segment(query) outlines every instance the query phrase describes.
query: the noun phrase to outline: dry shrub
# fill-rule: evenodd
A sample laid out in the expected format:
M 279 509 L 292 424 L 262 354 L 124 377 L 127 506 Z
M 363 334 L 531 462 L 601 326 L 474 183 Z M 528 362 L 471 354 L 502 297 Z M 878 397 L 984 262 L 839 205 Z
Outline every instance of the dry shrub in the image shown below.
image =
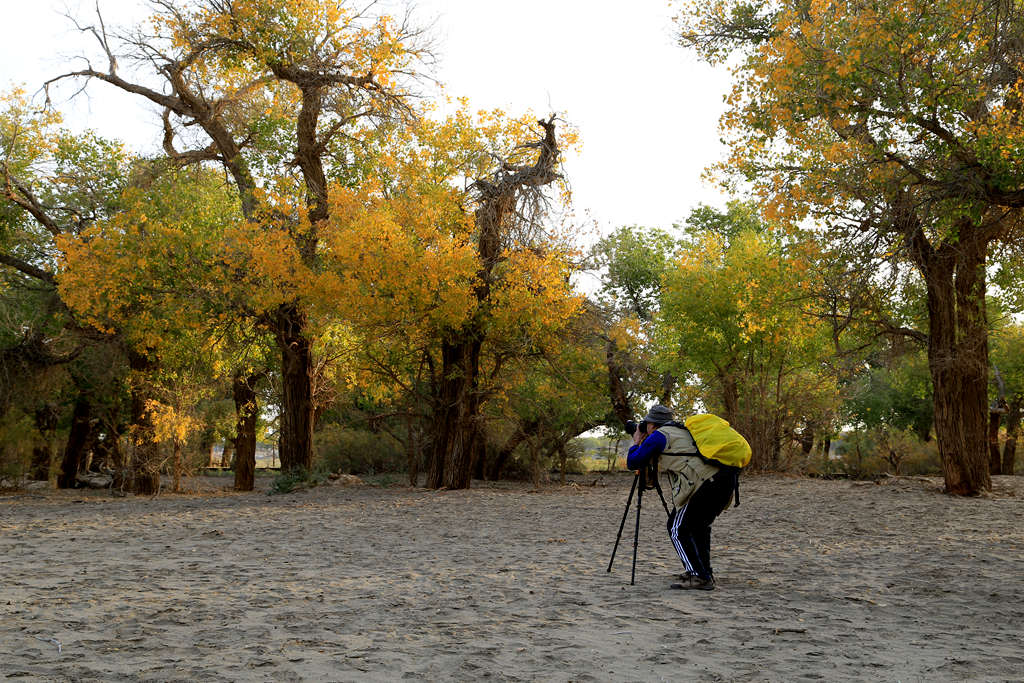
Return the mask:
M 828 455 L 815 455 L 808 459 L 804 468 L 805 473 L 813 476 L 838 477 L 857 479 L 871 479 L 885 474 L 904 475 L 932 475 L 942 473 L 937 449 L 934 442 L 923 443 L 909 430 L 900 430 L 883 426 L 860 431 L 848 432 L 832 442 L 832 453 Z

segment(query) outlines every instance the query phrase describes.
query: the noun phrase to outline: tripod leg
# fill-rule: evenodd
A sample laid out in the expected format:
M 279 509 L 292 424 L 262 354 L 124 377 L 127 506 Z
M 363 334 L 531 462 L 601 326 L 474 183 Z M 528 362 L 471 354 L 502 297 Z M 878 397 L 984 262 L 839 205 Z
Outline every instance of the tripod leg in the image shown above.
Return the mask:
M 628 516 L 632 499 L 637 487 L 639 476 L 637 475 L 634 480 L 626 505 L 611 557 L 608 567 L 607 572 L 611 572 L 612 566 L 621 537 L 625 522 Z
M 635 573 L 638 543 L 638 539 L 640 524 L 640 518 L 643 490 L 645 487 L 642 482 L 637 495 L 636 521 L 634 537 L 632 570 L 631 575 L 631 585 L 635 585 Z

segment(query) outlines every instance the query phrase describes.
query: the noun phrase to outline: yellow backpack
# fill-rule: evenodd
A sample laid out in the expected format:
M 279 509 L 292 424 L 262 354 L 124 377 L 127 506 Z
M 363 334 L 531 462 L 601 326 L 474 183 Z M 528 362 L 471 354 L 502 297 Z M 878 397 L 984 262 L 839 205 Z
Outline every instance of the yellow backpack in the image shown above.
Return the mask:
M 692 436 L 701 456 L 720 464 L 735 468 L 741 468 L 747 465 L 751 458 L 751 448 L 745 438 L 730 426 L 727 421 L 713 414 L 699 414 L 685 418 L 684 425 Z

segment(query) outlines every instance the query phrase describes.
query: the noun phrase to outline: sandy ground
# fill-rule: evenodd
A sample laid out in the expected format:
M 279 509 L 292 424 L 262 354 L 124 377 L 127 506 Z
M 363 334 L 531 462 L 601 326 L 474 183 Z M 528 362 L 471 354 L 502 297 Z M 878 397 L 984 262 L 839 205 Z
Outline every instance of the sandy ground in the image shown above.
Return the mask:
M 597 483 L 532 490 L 524 484 L 445 493 L 403 488 L 332 487 L 286 495 L 212 493 L 142 499 L 91 491 L 0 494 L 0 678 L 7 680 L 159 681 L 282 680 L 542 680 L 549 681 L 810 680 L 1024 680 L 1024 477 L 998 478 L 994 496 L 955 500 L 939 493 L 937 480 L 897 479 L 878 484 L 744 476 L 741 507 L 729 511 L 714 524 L 713 557 L 720 588 L 713 592 L 669 591 L 670 576 L 681 569 L 667 538 L 657 495 L 645 495 L 635 587 L 629 585 L 632 544 L 632 511 L 611 575 L 605 571 L 632 480 L 627 474 Z

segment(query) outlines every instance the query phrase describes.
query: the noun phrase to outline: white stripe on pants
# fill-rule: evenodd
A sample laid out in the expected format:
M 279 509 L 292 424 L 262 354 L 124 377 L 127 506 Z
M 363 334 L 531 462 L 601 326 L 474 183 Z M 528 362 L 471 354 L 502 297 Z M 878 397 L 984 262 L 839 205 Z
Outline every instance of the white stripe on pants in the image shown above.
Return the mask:
M 697 574 L 696 570 L 688 557 L 679 540 L 679 528 L 684 517 L 686 509 L 689 503 L 688 501 L 681 509 L 677 510 L 672 522 L 670 537 L 677 552 L 686 570 L 691 574 Z

